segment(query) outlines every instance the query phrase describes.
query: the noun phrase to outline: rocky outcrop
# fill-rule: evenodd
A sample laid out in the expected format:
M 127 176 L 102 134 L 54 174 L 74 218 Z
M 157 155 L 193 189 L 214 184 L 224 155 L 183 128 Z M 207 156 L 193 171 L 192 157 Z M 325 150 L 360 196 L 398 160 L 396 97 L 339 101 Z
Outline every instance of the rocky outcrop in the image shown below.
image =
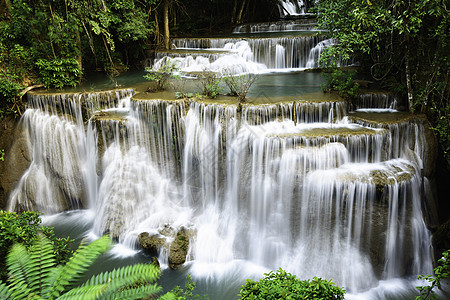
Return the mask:
M 168 258 L 168 264 L 171 269 L 177 269 L 185 263 L 187 257 L 190 244 L 190 240 L 195 233 L 194 230 L 183 227 L 176 229 L 166 224 L 162 229 L 159 230 L 157 234 L 152 234 L 145 232 L 139 234 L 139 242 L 141 246 L 146 252 L 152 256 L 152 261 L 154 261 L 154 257 L 158 256 L 162 251 L 166 251 Z
M 4 150 L 4 160 L 0 162 L 0 207 L 5 208 L 7 199 L 12 190 L 15 188 L 26 169 L 28 169 L 31 162 L 31 154 L 29 151 L 28 138 L 17 119 L 11 116 L 12 117 L 7 117 L 1 122 L 0 137 L 0 150 Z

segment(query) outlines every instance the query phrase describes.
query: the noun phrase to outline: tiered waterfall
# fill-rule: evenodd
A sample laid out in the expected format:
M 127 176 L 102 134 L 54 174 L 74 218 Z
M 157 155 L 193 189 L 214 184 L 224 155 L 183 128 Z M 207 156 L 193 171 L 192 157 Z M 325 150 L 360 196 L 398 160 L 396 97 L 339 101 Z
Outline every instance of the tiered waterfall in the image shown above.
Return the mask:
M 426 202 L 427 177 L 421 176 L 426 149 L 424 120 L 398 111 L 395 97 L 370 94 L 361 97 L 353 113 L 344 101 L 337 99 L 317 99 L 300 95 L 272 103 L 260 104 L 215 103 L 199 99 L 173 100 L 153 100 L 135 97 L 132 88 L 98 93 L 31 94 L 21 123 L 28 137 L 32 162 L 9 199 L 9 210 L 36 209 L 49 215 L 68 210 L 92 214 L 90 232 L 99 235 L 107 232 L 122 245 L 138 251 L 137 236 L 142 232 L 157 234 L 164 227 L 193 229 L 186 264 L 197 280 L 204 278 L 224 283 L 235 277 L 238 286 L 251 277 L 261 277 L 263 272 L 281 267 L 305 279 L 315 276 L 329 279 L 346 288 L 349 296 L 375 289 L 383 282 L 432 272 L 430 237 L 422 213 L 422 202 Z M 185 70 L 200 71 L 206 64 L 210 69 L 231 68 L 237 73 L 267 69 L 306 68 L 309 56 L 324 38 L 308 35 L 297 35 L 288 37 L 215 39 L 175 39 L 177 50 L 159 55 L 177 57 Z M 159 259 L 162 265 L 167 265 L 167 254 L 162 250 Z M 180 48 L 191 49 L 182 56 Z M 235 293 L 221 299 L 235 298 Z M 382 293 L 374 298 L 385 299 Z

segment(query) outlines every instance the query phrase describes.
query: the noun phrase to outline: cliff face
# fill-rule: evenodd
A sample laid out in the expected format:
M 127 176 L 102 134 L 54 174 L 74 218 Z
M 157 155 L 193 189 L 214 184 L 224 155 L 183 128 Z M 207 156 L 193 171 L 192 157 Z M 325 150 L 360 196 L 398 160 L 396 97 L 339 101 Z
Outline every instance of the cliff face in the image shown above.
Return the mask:
M 25 133 L 22 129 L 22 125 L 18 118 L 14 118 L 13 116 L 7 116 L 1 121 L 0 134 L 0 149 L 4 149 L 4 160 L 0 162 L 0 207 L 4 209 L 6 205 L 7 199 L 10 193 L 15 187 L 25 171 L 29 166 L 31 162 L 31 156 L 29 152 L 28 141 Z

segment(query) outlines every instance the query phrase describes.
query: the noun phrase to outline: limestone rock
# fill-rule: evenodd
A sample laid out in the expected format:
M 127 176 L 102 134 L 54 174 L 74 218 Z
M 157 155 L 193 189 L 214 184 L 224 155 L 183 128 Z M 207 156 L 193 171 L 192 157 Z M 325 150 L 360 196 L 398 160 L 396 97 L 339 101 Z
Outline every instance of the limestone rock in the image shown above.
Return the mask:
M 144 232 L 139 234 L 138 239 L 139 237 L 139 242 L 142 248 L 151 255 L 154 256 L 158 255 L 161 247 L 165 245 L 165 238 L 159 235 L 151 235 L 147 232 Z
M 189 247 L 189 235 L 188 230 L 183 227 L 177 232 L 174 241 L 170 244 L 168 262 L 169 260 L 169 267 L 172 269 L 178 269 L 181 265 L 185 263 Z
M 23 127 L 19 125 L 17 120 L 13 118 L 4 119 L 0 131 L 0 149 L 4 149 L 4 161 L 0 161 L 0 207 L 3 208 L 6 206 L 6 201 L 10 193 L 17 185 L 25 170 L 27 170 L 31 162 L 31 155 L 29 150 L 28 139 Z
M 189 241 L 191 237 L 195 234 L 194 230 L 181 227 L 178 230 L 167 224 L 159 230 L 159 234 L 151 234 L 147 232 L 143 232 L 139 234 L 139 242 L 142 248 L 153 257 L 158 256 L 161 250 L 162 249 L 168 253 L 168 261 L 170 269 L 176 269 L 185 263 L 187 257 L 190 244 Z

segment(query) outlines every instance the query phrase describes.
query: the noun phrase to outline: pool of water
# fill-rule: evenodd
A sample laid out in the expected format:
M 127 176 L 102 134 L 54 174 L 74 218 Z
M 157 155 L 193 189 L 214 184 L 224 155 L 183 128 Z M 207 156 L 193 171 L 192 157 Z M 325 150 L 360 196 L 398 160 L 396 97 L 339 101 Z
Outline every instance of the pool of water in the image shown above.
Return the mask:
M 167 292 L 176 286 L 184 287 L 187 275 L 190 274 L 197 287 L 193 294 L 207 295 L 209 299 L 226 300 L 238 299 L 240 286 L 245 284 L 246 279 L 252 279 L 257 280 L 270 270 L 243 260 L 234 260 L 226 263 L 215 264 L 186 263 L 183 267 L 177 270 L 171 270 L 162 265 L 162 275 L 158 283 Z M 74 245 L 79 244 L 83 238 L 90 242 L 97 238 L 91 230 L 95 214 L 92 210 L 76 210 L 43 217 L 43 224 L 55 227 L 55 233 L 60 236 L 69 236 L 75 240 Z M 345 299 L 358 300 L 382 299 L 389 300 L 407 300 L 414 299 L 417 294 L 416 286 L 420 285 L 422 282 L 414 278 L 396 278 L 389 280 L 380 280 L 378 286 L 366 291 L 356 294 L 346 294 Z M 95 274 L 135 263 L 150 263 L 150 257 L 141 251 L 127 248 L 119 244 L 115 244 L 109 252 L 101 256 L 92 267 L 85 279 Z M 443 282 L 443 291 L 438 291 L 439 299 L 450 299 L 448 282 Z

